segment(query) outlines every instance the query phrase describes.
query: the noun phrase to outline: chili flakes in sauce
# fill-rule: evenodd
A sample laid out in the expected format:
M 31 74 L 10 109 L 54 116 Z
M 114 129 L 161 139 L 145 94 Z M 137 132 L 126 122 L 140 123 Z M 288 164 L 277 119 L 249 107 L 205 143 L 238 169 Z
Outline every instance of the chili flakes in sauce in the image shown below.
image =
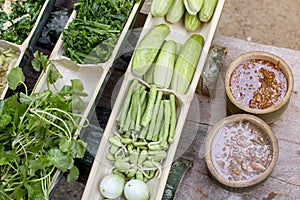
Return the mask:
M 233 72 L 230 79 L 230 87 L 233 97 L 240 103 L 244 106 L 254 109 L 265 109 L 278 104 L 282 101 L 286 93 L 288 88 L 287 79 L 284 74 L 282 70 L 278 65 L 266 60 L 260 59 L 251 59 L 251 60 L 242 62 Z

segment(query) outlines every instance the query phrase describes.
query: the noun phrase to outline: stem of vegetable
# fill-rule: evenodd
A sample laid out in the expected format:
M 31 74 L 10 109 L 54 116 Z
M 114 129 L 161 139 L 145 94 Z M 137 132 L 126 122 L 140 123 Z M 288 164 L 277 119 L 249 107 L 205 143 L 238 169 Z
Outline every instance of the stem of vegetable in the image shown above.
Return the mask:
M 174 137 L 176 126 L 176 122 L 177 118 L 176 113 L 176 107 L 175 96 L 174 94 L 170 94 L 170 101 L 171 111 L 171 115 L 170 128 L 168 142 L 171 143 L 174 141 Z

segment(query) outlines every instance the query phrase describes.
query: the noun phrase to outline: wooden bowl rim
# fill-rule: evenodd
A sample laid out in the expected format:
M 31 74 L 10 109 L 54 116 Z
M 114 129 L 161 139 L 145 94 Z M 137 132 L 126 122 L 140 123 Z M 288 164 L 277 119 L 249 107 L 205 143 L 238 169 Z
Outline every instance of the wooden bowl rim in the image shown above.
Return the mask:
M 289 66 L 283 59 L 271 53 L 262 51 L 254 51 L 250 52 L 244 53 L 235 58 L 229 65 L 226 71 L 225 80 L 225 88 L 227 96 L 229 99 L 236 107 L 249 113 L 256 114 L 254 115 L 266 114 L 274 112 L 285 106 L 289 101 L 290 97 L 291 97 L 294 85 L 294 79 L 293 74 L 290 67 Z M 280 68 L 283 70 L 284 74 L 287 79 L 288 83 L 288 88 L 286 93 L 284 97 L 281 102 L 274 106 L 269 107 L 265 109 L 253 109 L 243 105 L 236 100 L 233 96 L 230 89 L 230 81 L 231 75 L 234 70 L 240 63 L 250 59 L 255 59 L 255 58 L 259 59 L 263 59 L 274 63 L 279 63 Z
M 206 139 L 205 144 L 205 158 L 206 164 L 211 175 L 219 182 L 223 185 L 228 187 L 235 188 L 246 188 L 254 186 L 262 182 L 268 178 L 271 174 L 275 167 L 276 163 L 278 159 L 279 150 L 278 146 L 278 142 L 273 132 L 267 123 L 258 117 L 250 114 L 236 114 L 224 118 L 216 123 L 209 132 Z M 226 179 L 221 175 L 217 171 L 212 161 L 211 153 L 212 143 L 216 134 L 217 134 L 220 128 L 225 124 L 236 121 L 242 121 L 246 120 L 262 129 L 269 138 L 270 142 L 272 146 L 272 160 L 269 166 L 266 171 L 261 174 L 253 179 L 247 181 L 241 182 L 230 181 Z

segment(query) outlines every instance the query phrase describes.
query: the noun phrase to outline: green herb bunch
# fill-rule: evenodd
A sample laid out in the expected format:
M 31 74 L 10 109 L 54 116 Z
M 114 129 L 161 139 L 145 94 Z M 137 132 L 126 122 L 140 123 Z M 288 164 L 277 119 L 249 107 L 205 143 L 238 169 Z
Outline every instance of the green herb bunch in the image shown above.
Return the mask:
M 10 7 L 12 12 L 10 13 L 1 9 L 3 3 L 4 5 L 4 0 L 0 0 L 0 39 L 8 41 L 21 45 L 27 37 L 34 25 L 43 5 L 46 0 L 34 0 L 20 1 L 16 1 L 12 2 Z M 7 27 L 4 26 L 5 22 L 11 24 Z
M 134 4 L 136 0 L 79 0 L 74 6 L 77 13 L 76 18 L 69 24 L 67 28 L 63 30 L 63 35 L 65 55 L 75 62 L 80 64 L 84 64 L 88 63 L 93 64 L 107 61 L 110 57 L 117 41 L 119 35 L 123 29 Z
M 81 140 L 76 139 L 76 131 L 80 126 L 81 116 L 78 111 L 83 108 L 83 102 L 81 98 L 86 95 L 83 90 L 83 86 L 80 80 L 72 80 L 71 85 L 67 85 L 54 92 L 48 88 L 53 85 L 59 77 L 63 77 L 59 73 L 54 64 L 47 60 L 46 56 L 36 52 L 34 60 L 32 62 L 33 67 L 38 70 L 43 69 L 43 73 L 47 74 L 47 81 L 48 89 L 28 95 L 25 83 L 25 78 L 21 68 L 13 68 L 8 76 L 9 87 L 14 90 L 20 85 L 24 85 L 25 89 L 25 93 L 21 92 L 14 95 L 4 100 L 0 101 L 0 172 L 1 176 L 0 187 L 0 199 L 49 199 L 52 178 L 57 169 L 63 172 L 68 172 L 67 181 L 75 181 L 79 175 L 79 170 L 74 164 L 74 158 L 83 158 L 86 148 L 86 144 Z

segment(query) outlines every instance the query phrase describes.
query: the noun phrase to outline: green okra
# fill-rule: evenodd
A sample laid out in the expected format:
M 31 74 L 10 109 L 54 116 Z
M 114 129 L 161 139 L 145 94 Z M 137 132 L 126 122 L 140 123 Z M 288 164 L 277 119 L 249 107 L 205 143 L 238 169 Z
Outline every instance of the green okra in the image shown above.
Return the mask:
M 138 86 L 139 83 L 138 80 L 134 79 L 129 88 L 125 99 L 121 110 L 117 118 L 118 119 L 116 119 L 119 124 L 119 125 L 122 130 L 125 124 L 125 120 L 127 115 L 128 115 L 128 111 L 130 106 L 130 102 L 131 100 L 132 94 L 137 86 Z
M 161 100 L 163 95 L 163 92 L 162 91 L 158 91 L 155 102 L 154 108 L 152 114 L 151 121 L 149 127 L 148 133 L 146 139 L 148 140 L 152 140 L 152 139 L 154 132 L 156 121 L 156 120 L 158 113 L 160 105 Z
M 170 128 L 169 132 L 168 143 L 172 143 L 174 140 L 174 138 L 176 126 L 177 121 L 176 108 L 175 96 L 174 94 L 170 94 L 169 98 L 170 98 L 171 114 Z
M 109 153 L 107 155 L 106 153 L 106 158 L 111 161 L 114 161 L 115 159 L 113 154 Z
M 128 138 L 123 138 L 123 137 L 120 139 L 121 143 L 126 144 L 131 144 L 133 142 L 132 139 Z
M 145 127 L 150 123 L 153 110 L 156 98 L 157 92 L 157 86 L 155 84 L 151 84 L 150 87 L 149 96 L 145 112 L 144 113 L 141 121 L 141 125 Z
M 161 123 L 163 119 L 164 107 L 163 101 L 161 101 L 158 113 L 156 120 L 154 131 L 152 139 L 152 141 L 158 141 L 159 134 L 160 128 L 162 125 L 162 123 Z
M 168 146 L 168 140 L 169 132 L 171 117 L 171 109 L 170 100 L 165 100 L 163 101 L 164 105 L 164 123 L 162 133 L 162 140 L 160 144 L 162 147 L 166 149 Z

